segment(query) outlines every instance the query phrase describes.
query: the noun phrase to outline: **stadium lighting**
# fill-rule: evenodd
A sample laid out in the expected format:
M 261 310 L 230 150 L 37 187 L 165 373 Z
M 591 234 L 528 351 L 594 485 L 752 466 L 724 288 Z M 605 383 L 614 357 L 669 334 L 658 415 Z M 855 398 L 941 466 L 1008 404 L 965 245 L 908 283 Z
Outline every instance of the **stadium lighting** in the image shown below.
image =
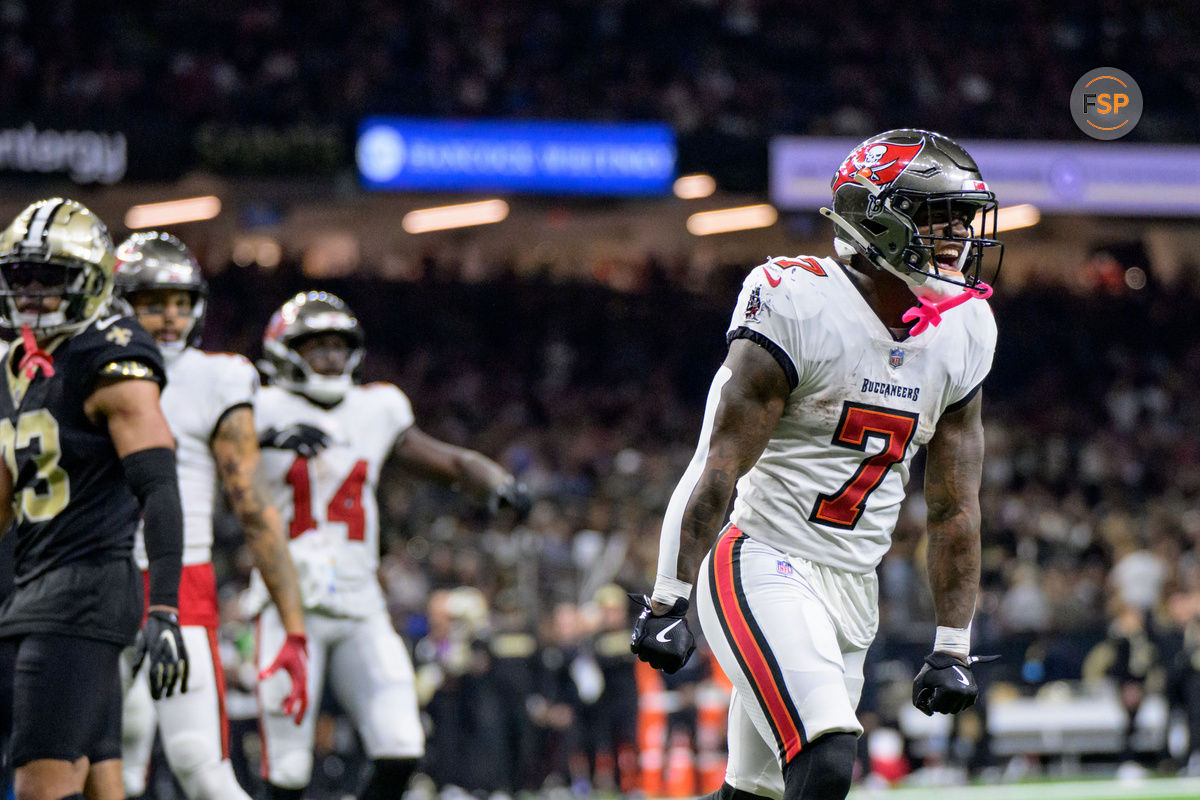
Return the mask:
M 778 220 L 778 212 L 771 204 L 757 204 L 748 206 L 716 210 L 691 214 L 686 223 L 687 230 L 694 235 L 701 236 L 766 227 L 773 225 Z
M 674 182 L 673 189 L 675 195 L 681 199 L 698 199 L 710 196 L 715 192 L 716 188 L 715 180 L 707 174 L 695 174 L 680 177 Z
M 413 234 L 500 222 L 508 216 L 509 206 L 505 201 L 497 199 L 483 201 L 414 210 L 406 214 L 402 220 L 402 228 L 407 232 Z
M 125 218 L 125 226 L 129 229 L 153 228 L 203 220 L 212 219 L 220 213 L 222 206 L 220 199 L 212 195 L 132 206 L 127 212 Z
M 1000 232 L 1034 226 L 1040 221 L 1041 213 L 1037 207 L 1031 204 L 1020 204 L 998 209 L 996 231 Z

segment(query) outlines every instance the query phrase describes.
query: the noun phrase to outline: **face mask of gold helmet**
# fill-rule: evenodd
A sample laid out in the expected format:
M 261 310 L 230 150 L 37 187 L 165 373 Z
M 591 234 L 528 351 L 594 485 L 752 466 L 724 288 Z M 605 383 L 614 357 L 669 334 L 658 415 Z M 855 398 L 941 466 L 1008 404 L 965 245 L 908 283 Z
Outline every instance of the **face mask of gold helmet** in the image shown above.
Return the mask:
M 0 325 L 21 332 L 26 339 L 44 340 L 60 334 L 70 334 L 85 328 L 109 306 L 112 293 L 114 270 L 114 248 L 106 227 L 91 211 L 79 203 L 68 199 L 53 198 L 35 202 L 24 209 L 0 235 Z

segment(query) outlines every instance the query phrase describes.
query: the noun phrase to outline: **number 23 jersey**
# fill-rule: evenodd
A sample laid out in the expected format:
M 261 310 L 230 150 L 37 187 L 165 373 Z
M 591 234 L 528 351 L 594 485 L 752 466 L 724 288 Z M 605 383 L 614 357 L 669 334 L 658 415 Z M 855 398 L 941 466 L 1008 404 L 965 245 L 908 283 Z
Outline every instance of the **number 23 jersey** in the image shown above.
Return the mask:
M 808 560 L 857 573 L 871 572 L 888 550 L 916 450 L 931 440 L 941 414 L 961 407 L 973 397 L 990 368 L 998 332 L 987 302 L 975 298 L 945 313 L 939 326 L 897 342 L 835 260 L 802 257 L 771 260 L 751 272 L 744 282 L 727 334 L 730 341 L 744 337 L 766 348 L 782 366 L 792 390 L 776 428 L 759 460 L 738 482 L 732 522 L 755 539 Z
M 256 425 L 260 435 L 271 428 L 278 431 L 303 422 L 326 432 L 330 444 L 317 455 L 309 459 L 287 449 L 263 448 L 262 469 L 268 494 L 280 511 L 299 577 L 305 607 L 343 616 L 362 616 L 382 608 L 383 601 L 376 576 L 379 559 L 379 522 L 376 492 L 381 468 L 397 440 L 414 422 L 411 404 L 402 391 L 389 383 L 351 387 L 342 401 L 328 410 L 302 396 L 271 385 L 261 390 L 256 407 Z
M 123 644 L 130 643 L 140 620 L 143 591 L 130 554 L 141 508 L 128 483 L 105 421 L 88 419 L 83 407 L 100 379 L 139 379 L 165 383 L 163 362 L 154 341 L 133 318 L 110 316 L 97 320 L 73 335 L 57 337 L 44 345 L 53 358 L 53 376 L 39 370 L 32 379 L 17 367 L 24 347 L 14 342 L 2 364 L 6 374 L 0 380 L 0 449 L 12 477 L 15 549 L 15 591 L 3 608 L 0 636 L 37 631 L 83 636 Z

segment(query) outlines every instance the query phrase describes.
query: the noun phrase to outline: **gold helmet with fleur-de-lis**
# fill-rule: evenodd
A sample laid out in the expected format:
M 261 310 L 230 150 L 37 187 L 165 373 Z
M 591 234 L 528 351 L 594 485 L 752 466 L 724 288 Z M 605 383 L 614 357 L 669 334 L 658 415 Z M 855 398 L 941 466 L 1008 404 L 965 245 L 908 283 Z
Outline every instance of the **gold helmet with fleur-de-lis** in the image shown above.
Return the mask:
M 112 296 L 114 273 L 114 247 L 106 227 L 86 206 L 70 199 L 52 198 L 35 202 L 24 209 L 0 235 L 0 325 L 16 330 L 27 325 L 40 336 L 76 331 L 86 326 L 106 308 Z

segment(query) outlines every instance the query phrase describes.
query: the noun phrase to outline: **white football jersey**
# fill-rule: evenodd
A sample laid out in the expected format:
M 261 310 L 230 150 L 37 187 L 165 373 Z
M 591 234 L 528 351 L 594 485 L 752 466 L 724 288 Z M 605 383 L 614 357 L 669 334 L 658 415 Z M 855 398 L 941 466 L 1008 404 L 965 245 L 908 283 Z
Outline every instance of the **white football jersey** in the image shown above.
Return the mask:
M 379 559 L 379 524 L 376 491 L 381 468 L 397 439 L 414 421 L 411 405 L 405 394 L 392 384 L 377 383 L 351 387 L 341 403 L 327 410 L 300 395 L 274 386 L 263 387 L 256 405 L 256 422 L 260 435 L 269 429 L 278 431 L 302 422 L 327 432 L 331 443 L 312 459 L 288 450 L 265 447 L 262 451 L 262 474 L 270 498 L 280 511 L 299 578 L 305 607 L 343 616 L 361 616 L 384 606 L 376 575 Z
M 160 398 L 161 407 L 176 441 L 177 468 L 184 519 L 184 540 L 183 563 L 187 565 L 209 563 L 211 559 L 213 515 L 220 484 L 210 446 L 217 425 L 226 412 L 237 406 L 253 406 L 259 383 L 257 372 L 247 359 L 239 355 L 224 353 L 209 353 L 188 346 L 176 358 L 166 361 L 167 384 Z M 135 556 L 140 567 L 148 568 L 141 528 L 135 541 Z
M 916 450 L 931 439 L 941 414 L 970 400 L 990 369 L 997 336 L 995 320 L 987 302 L 976 298 L 946 312 L 939 325 L 897 342 L 834 258 L 776 258 L 753 270 L 745 280 L 728 331 L 729 338 L 748 338 L 768 349 L 785 370 L 792 390 L 776 428 L 758 462 L 739 480 L 732 522 L 752 537 L 780 550 L 819 563 L 858 573 L 872 571 L 888 550 Z

